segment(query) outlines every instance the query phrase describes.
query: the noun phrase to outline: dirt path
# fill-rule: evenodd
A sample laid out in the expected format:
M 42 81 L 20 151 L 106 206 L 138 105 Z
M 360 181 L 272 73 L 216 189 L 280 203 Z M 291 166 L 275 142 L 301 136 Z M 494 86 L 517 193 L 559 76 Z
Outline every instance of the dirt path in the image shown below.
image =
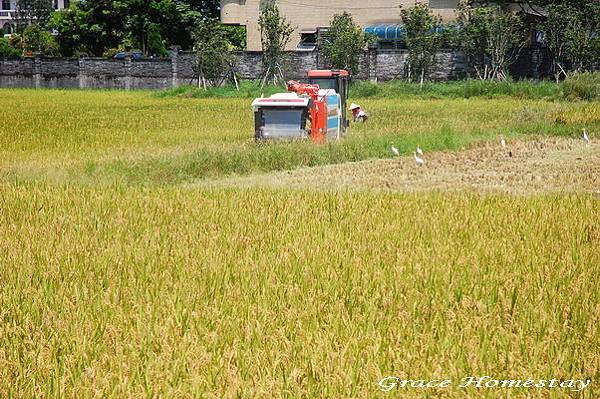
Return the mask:
M 424 153 L 425 166 L 417 167 L 412 156 L 333 165 L 243 177 L 230 177 L 225 179 L 201 182 L 201 186 L 218 187 L 250 187 L 340 189 L 368 189 L 410 192 L 432 190 L 458 190 L 495 191 L 516 194 L 527 194 L 545 192 L 591 192 L 600 194 L 600 143 L 595 142 L 588 146 L 581 140 L 543 137 L 525 141 L 509 141 L 505 150 L 496 142 L 482 143 L 465 151 Z

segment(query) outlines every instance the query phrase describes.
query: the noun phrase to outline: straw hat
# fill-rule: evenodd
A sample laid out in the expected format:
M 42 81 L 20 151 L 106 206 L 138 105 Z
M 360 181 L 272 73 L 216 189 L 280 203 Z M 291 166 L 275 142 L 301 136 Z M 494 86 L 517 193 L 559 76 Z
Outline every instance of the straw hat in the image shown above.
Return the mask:
M 351 110 L 353 110 L 359 108 L 361 107 L 357 104 L 353 103 L 352 103 L 349 108 Z

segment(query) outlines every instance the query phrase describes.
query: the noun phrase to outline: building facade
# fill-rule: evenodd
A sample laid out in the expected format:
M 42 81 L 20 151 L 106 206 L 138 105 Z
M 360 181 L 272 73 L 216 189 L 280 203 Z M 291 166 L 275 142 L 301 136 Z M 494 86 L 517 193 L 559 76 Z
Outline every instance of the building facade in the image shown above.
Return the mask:
M 413 6 L 417 1 L 428 5 L 434 13 L 439 15 L 446 21 L 455 18 L 455 11 L 457 4 L 457 0 L 367 0 L 352 1 L 344 0 L 278 0 L 277 4 L 280 11 L 295 29 L 288 44 L 288 50 L 301 49 L 303 40 L 318 32 L 319 28 L 327 27 L 335 14 L 339 14 L 345 11 L 352 15 L 356 23 L 364 28 L 378 26 L 397 26 L 400 22 L 400 6 L 407 7 Z M 226 24 L 247 26 L 247 51 L 261 51 L 260 31 L 258 23 L 261 3 L 265 0 L 221 0 L 221 21 Z
M 0 27 L 5 35 L 11 35 L 15 30 L 16 26 L 15 22 L 16 6 L 17 0 L 0 0 Z M 53 5 L 54 9 L 58 10 L 59 9 L 68 8 L 71 0 L 52 0 Z

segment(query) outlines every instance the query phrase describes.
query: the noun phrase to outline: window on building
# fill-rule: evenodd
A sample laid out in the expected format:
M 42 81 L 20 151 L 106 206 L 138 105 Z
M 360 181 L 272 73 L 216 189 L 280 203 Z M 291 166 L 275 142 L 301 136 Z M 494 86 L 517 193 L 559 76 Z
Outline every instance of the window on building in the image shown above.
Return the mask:
M 10 10 L 11 8 L 10 0 L 2 0 L 2 10 Z
M 59 0 L 54 0 L 53 3 L 53 5 L 54 9 L 58 9 L 59 8 L 58 1 Z
M 3 30 L 4 34 L 11 35 L 13 31 L 12 27 L 10 23 L 5 23 L 3 26 Z
M 406 49 L 406 45 L 404 40 L 388 40 L 390 41 L 382 40 L 378 40 L 377 43 L 377 48 L 380 50 L 391 50 Z
M 297 46 L 297 50 L 312 51 L 316 49 L 317 43 L 317 29 L 309 29 L 300 31 L 300 41 Z

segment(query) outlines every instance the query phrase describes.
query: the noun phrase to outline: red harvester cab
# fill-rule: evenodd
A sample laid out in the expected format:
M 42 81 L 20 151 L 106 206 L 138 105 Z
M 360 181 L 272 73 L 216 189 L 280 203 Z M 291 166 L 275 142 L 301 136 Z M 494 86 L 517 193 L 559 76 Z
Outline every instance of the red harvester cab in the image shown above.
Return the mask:
M 310 70 L 308 73 L 308 80 L 310 84 L 318 84 L 321 89 L 333 89 L 340 95 L 342 106 L 342 119 L 344 122 L 342 126 L 344 131 L 348 127 L 349 123 L 347 116 L 347 103 L 350 75 L 348 71 L 344 70 Z

